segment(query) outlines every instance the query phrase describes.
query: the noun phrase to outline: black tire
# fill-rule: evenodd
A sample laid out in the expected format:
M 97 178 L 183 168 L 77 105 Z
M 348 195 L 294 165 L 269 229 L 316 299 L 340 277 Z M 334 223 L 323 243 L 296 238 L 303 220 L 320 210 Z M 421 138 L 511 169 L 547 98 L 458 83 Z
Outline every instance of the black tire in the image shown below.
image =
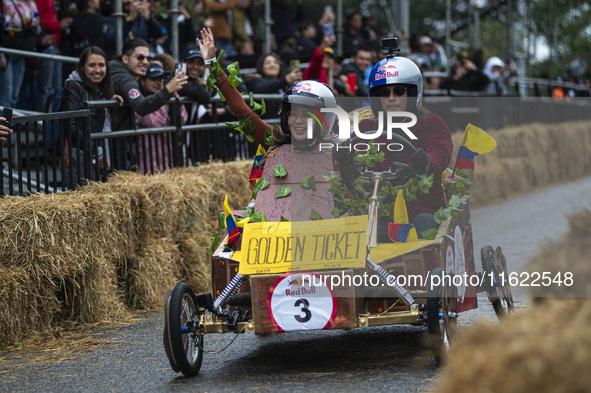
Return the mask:
M 495 254 L 494 249 L 488 245 L 481 248 L 481 258 L 483 273 L 485 276 L 485 282 L 487 295 L 499 320 L 505 317 L 508 312 L 508 307 L 507 303 L 500 295 L 498 287 L 492 286 L 489 273 L 493 272 L 495 282 L 500 280 L 495 268 L 494 261 Z
M 444 285 L 432 286 L 429 281 L 427 288 L 427 301 L 426 305 L 427 317 L 427 325 L 429 336 L 429 342 L 434 357 L 438 364 L 442 364 L 445 360 L 446 353 L 451 343 L 455 337 L 455 333 L 457 329 L 457 291 L 454 285 Z M 443 271 L 441 268 L 436 268 L 431 272 L 431 276 L 437 276 L 442 277 Z M 443 318 L 439 317 L 440 309 L 443 314 Z
M 190 328 L 188 322 L 196 315 L 195 296 L 193 291 L 190 286 L 184 283 L 179 283 L 174 289 L 170 298 L 169 309 L 169 325 L 170 345 L 175 364 L 182 374 L 188 377 L 198 374 L 202 364 L 203 354 L 203 335 L 199 335 L 195 333 L 195 329 Z M 180 330 L 184 327 L 189 327 L 189 332 L 183 332 Z

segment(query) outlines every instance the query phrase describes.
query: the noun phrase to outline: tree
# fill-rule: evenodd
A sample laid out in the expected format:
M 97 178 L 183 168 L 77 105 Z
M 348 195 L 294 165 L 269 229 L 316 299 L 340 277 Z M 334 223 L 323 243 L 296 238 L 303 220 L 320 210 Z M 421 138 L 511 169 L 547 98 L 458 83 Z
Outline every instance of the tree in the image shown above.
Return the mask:
M 587 64 L 591 64 L 591 1 L 587 0 L 573 1 L 575 0 L 536 0 L 534 4 L 533 19 L 537 29 L 545 39 L 546 44 L 553 50 L 554 55 L 551 79 L 564 75 L 566 65 L 577 58 L 584 60 Z M 552 6 L 552 22 L 549 21 L 549 9 L 550 1 Z M 544 73 L 543 67 L 538 67 L 540 74 Z M 553 33 L 557 37 L 554 41 Z M 548 74 L 546 69 L 545 74 Z

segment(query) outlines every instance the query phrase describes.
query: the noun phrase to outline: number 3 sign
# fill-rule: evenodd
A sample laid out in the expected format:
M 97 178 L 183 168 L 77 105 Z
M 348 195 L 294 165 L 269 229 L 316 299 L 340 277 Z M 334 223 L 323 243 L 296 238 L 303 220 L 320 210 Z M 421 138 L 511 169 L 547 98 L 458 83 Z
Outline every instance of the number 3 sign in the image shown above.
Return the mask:
M 276 328 L 282 332 L 304 330 L 313 330 L 328 329 L 331 325 L 335 318 L 337 309 L 337 302 L 334 291 L 326 286 L 320 275 L 312 272 L 302 272 L 298 273 L 285 273 L 276 280 L 269 290 L 267 301 L 267 309 L 271 320 Z

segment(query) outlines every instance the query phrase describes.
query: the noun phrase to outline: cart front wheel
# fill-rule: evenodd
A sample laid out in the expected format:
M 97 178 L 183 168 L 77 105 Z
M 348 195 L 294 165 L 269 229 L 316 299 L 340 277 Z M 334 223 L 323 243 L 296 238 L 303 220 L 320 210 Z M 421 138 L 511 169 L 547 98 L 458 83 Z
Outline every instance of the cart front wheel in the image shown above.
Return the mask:
M 458 309 L 457 302 L 457 289 L 453 283 L 453 275 L 447 275 L 440 285 L 432 285 L 428 282 L 426 312 L 427 310 L 427 325 L 429 336 L 429 341 L 435 360 L 440 364 L 444 361 L 446 353 L 451 343 L 455 340 L 457 329 L 457 313 Z M 431 276 L 435 276 L 442 277 L 443 270 L 438 268 L 431 271 Z
M 176 368 L 186 376 L 193 376 L 197 374 L 201 368 L 203 356 L 203 335 L 197 333 L 197 329 L 199 321 L 197 312 L 194 301 L 195 297 L 194 293 L 190 286 L 184 283 L 179 283 L 174 289 L 170 297 L 168 311 L 168 329 L 171 355 Z

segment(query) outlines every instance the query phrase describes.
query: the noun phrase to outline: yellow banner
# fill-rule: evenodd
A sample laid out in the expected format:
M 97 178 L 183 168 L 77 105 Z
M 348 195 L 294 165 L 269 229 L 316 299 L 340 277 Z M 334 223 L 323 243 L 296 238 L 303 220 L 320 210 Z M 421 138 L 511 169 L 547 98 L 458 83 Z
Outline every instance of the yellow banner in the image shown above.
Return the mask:
M 247 275 L 260 274 L 283 273 L 293 271 L 330 269 L 341 268 L 365 268 L 366 246 L 367 216 L 354 216 L 339 219 L 297 222 L 278 222 L 248 223 L 244 228 L 241 251 L 235 253 L 232 259 L 240 261 L 239 274 Z

